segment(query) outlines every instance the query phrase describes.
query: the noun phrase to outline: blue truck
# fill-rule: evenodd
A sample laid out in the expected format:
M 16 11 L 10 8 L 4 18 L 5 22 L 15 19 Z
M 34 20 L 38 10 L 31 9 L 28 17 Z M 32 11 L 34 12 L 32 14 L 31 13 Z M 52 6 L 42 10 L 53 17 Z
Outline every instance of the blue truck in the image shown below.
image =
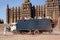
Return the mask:
M 21 33 L 24 32 L 30 33 L 29 32 L 34 34 L 38 34 L 44 32 L 52 32 L 52 23 L 51 19 L 31 19 L 29 20 L 19 20 L 17 21 L 16 30 Z

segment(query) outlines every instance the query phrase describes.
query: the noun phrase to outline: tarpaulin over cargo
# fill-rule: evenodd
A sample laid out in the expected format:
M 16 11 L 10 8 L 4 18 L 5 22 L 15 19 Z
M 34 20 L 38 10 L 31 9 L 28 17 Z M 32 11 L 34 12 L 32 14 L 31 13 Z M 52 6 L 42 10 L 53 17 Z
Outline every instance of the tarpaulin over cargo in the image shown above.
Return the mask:
M 21 21 L 23 20 L 18 20 L 17 25 L 16 29 L 17 27 L 17 30 L 37 30 L 35 29 L 42 30 L 49 30 L 51 27 L 51 20 L 49 19 L 36 19 L 34 20 L 27 20 Z

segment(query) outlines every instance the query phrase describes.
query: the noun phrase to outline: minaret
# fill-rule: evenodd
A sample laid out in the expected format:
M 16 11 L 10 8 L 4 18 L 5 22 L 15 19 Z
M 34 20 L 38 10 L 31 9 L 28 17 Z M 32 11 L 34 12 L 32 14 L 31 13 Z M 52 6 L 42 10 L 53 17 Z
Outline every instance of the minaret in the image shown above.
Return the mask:
M 47 10 L 46 8 L 46 16 L 48 16 L 54 19 L 57 19 L 59 15 L 59 11 L 58 0 L 46 0 L 46 4 L 47 2 L 46 6 Z M 53 17 L 53 15 L 54 15 L 54 16 Z
M 16 23 L 17 21 L 17 6 L 16 8 Z
M 29 0 L 24 0 L 24 2 L 21 7 L 22 11 L 21 17 L 30 18 L 31 17 L 31 13 L 32 5 Z
M 16 23 L 17 19 L 17 6 L 14 10 L 14 23 Z
M 51 17 L 52 19 L 53 9 L 53 2 L 54 4 L 53 0 L 49 1 L 51 0 L 46 0 L 46 17 Z
M 58 19 L 59 15 L 59 7 L 58 3 L 59 5 L 59 0 L 55 0 L 53 1 L 54 3 L 54 13 L 53 11 L 54 17 L 53 15 L 54 19 Z
M 36 5 L 35 11 L 36 9 L 36 15 L 35 13 L 36 18 L 38 18 L 40 9 L 40 6 Z
M 7 3 L 6 14 L 6 22 L 8 25 L 9 21 L 9 5 Z
M 11 12 L 11 19 L 12 21 L 10 22 L 14 23 L 14 7 L 12 7 Z
M 20 7 L 18 7 L 17 12 L 17 20 L 20 20 Z

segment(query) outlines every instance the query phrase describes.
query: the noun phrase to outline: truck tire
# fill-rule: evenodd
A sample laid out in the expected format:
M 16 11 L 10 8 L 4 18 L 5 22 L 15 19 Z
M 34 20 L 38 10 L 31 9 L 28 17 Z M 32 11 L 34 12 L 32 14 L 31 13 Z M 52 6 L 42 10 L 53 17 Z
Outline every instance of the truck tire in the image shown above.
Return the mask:
M 40 33 L 39 30 L 34 30 L 34 33 L 35 35 Z
M 13 34 L 17 34 L 17 31 L 15 30 L 13 30 Z

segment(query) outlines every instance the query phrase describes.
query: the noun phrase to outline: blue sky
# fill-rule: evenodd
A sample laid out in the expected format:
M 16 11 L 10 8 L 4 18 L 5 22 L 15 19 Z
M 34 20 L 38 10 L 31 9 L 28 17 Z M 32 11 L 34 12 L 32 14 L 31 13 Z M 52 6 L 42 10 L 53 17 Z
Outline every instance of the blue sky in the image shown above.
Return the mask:
M 6 6 L 8 3 L 9 7 L 14 7 L 12 6 L 16 7 L 21 6 L 21 4 L 25 1 L 23 0 L 0 0 L 0 19 L 3 19 L 5 24 L 6 20 Z M 45 0 L 31 0 L 29 1 L 33 4 L 31 5 L 42 5 L 46 4 Z

